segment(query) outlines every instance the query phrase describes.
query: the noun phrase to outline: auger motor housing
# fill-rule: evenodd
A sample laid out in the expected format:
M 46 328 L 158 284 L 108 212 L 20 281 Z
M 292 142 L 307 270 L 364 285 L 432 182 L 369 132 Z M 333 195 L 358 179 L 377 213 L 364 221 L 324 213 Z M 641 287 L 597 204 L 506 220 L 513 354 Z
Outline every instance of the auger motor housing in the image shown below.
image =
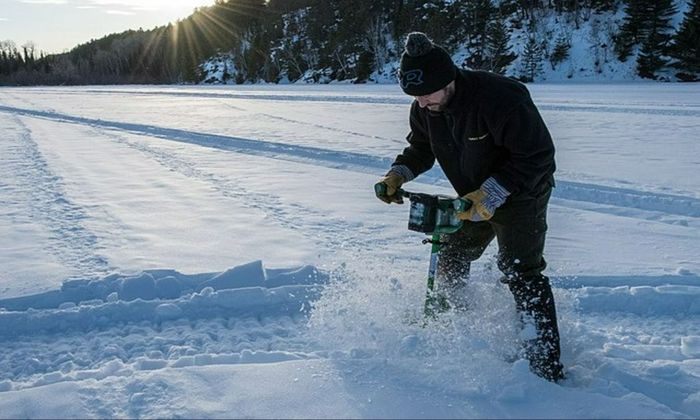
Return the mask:
M 465 211 L 469 207 L 469 203 L 464 199 L 438 195 L 434 195 L 401 191 L 402 195 L 410 200 L 410 206 L 408 228 L 410 230 L 430 234 L 454 233 L 462 227 L 463 221 L 457 218 L 457 213 Z
M 463 221 L 456 217 L 458 213 L 466 211 L 472 204 L 469 200 L 447 196 L 439 195 L 433 195 L 422 193 L 409 192 L 402 189 L 398 189 L 395 194 L 410 199 L 409 221 L 408 226 L 409 230 L 425 233 L 429 235 L 448 233 L 453 233 L 459 230 L 463 225 Z M 375 193 L 379 196 L 387 196 L 387 189 L 386 185 L 382 183 L 375 184 Z

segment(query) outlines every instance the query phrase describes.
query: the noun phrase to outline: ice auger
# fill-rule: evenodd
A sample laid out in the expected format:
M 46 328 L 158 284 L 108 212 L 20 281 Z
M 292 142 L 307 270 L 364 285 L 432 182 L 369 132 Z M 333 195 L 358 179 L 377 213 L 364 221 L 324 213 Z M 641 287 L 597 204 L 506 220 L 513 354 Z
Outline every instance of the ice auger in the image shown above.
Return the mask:
M 399 188 L 396 193 L 410 200 L 408 230 L 424 233 L 432 237 L 422 240 L 423 244 L 432 244 L 427 282 L 427 289 L 424 313 L 426 317 L 435 317 L 437 313 L 445 311 L 450 307 L 445 297 L 438 294 L 435 290 L 435 281 L 439 260 L 439 255 L 442 243 L 440 235 L 456 233 L 463 226 L 463 221 L 457 218 L 457 213 L 466 211 L 472 204 L 467 199 L 438 195 L 409 192 Z M 386 185 L 380 183 L 375 185 L 376 194 L 386 196 Z

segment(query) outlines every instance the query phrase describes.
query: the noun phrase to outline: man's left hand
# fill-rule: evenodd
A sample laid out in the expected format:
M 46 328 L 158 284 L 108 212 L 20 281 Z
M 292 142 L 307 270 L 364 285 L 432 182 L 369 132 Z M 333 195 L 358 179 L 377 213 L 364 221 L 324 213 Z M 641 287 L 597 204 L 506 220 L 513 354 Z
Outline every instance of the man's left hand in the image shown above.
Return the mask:
M 466 194 L 463 198 L 470 201 L 472 204 L 466 211 L 457 213 L 457 217 L 462 220 L 466 220 L 474 222 L 486 221 L 492 218 L 497 208 L 501 206 L 506 200 L 510 193 L 503 187 L 491 176 L 482 185 L 479 189 Z

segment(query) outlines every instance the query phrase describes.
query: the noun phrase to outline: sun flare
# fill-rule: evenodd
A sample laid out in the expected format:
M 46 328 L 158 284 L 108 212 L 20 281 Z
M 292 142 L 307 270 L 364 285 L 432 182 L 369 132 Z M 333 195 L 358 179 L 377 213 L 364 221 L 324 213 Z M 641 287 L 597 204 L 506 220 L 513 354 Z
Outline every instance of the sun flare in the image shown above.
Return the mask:
M 213 5 L 214 1 L 212 0 L 153 0 L 152 2 L 157 4 L 159 8 L 166 9 L 193 9 L 197 7 Z M 144 4 L 151 3 L 148 1 L 143 1 Z
M 186 10 L 190 11 L 197 7 L 213 5 L 214 0 L 92 0 L 92 3 L 98 5 L 119 5 L 126 6 L 131 8 L 147 10 L 173 11 L 177 10 L 178 11 Z

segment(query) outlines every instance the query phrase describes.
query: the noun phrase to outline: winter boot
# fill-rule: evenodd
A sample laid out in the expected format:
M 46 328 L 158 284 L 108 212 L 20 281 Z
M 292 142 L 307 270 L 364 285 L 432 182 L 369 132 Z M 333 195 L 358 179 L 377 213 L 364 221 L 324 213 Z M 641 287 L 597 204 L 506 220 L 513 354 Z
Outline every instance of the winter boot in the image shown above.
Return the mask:
M 517 277 L 510 279 L 504 278 L 503 282 L 507 284 L 513 295 L 523 328 L 523 346 L 525 357 L 530 361 L 530 369 L 539 376 L 552 382 L 556 382 L 564 378 L 563 367 L 560 361 L 560 343 L 554 298 L 548 278 L 542 275 L 532 277 Z

